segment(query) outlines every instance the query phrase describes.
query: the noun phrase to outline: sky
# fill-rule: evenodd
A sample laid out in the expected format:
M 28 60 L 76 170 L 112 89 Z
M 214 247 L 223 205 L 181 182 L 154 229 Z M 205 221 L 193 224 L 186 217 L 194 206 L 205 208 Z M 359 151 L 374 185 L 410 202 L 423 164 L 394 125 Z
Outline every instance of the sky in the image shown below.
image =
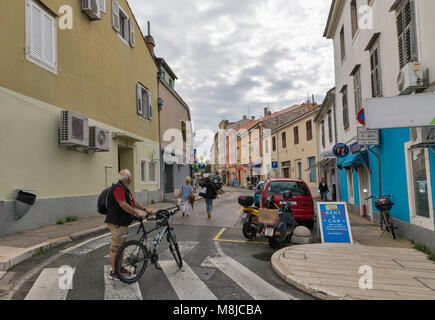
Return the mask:
M 179 79 L 175 82 L 176 90 L 190 107 L 196 136 L 195 144 L 198 149 L 198 155 L 208 158 L 212 142 L 211 132 L 216 132 L 219 122 L 223 120 L 238 121 L 245 115 L 258 118 L 264 115 L 264 108 L 269 106 L 272 113 L 307 100 L 307 94 L 315 96 L 315 101 L 320 104 L 328 90 L 334 86 L 334 69 L 332 41 L 323 38 L 331 1 L 327 0 L 163 0 L 156 1 L 128 0 L 143 33 L 147 34 L 147 21 L 151 21 L 151 32 L 156 44 L 155 55 L 164 58 Z

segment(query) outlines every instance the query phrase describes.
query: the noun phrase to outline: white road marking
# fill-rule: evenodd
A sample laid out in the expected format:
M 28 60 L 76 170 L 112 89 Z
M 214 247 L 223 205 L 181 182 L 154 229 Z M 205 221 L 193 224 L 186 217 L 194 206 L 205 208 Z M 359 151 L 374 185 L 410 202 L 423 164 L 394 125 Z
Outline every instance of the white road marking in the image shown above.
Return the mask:
M 110 234 L 106 234 L 96 238 L 86 241 L 76 246 L 61 251 L 62 253 L 69 254 L 83 255 L 94 251 L 100 248 L 109 244 L 110 244 Z
M 209 289 L 199 278 L 187 264 L 183 262 L 183 266 L 180 271 L 175 261 L 159 261 L 161 266 L 171 284 L 180 300 L 217 300 L 216 296 Z
M 215 242 L 219 257 L 212 258 L 208 256 L 201 266 L 204 267 L 218 268 L 242 288 L 252 297 L 256 300 L 299 300 L 299 299 L 290 294 L 284 292 L 276 288 L 261 278 L 256 274 L 230 257 L 225 255 L 219 243 Z
M 122 282 L 118 280 L 112 280 L 108 278 L 112 268 L 108 264 L 104 268 L 104 275 L 105 287 L 104 300 L 142 300 L 142 295 L 139 286 L 137 282 L 129 285 Z
M 59 281 L 64 275 L 59 273 L 59 268 L 47 268 L 43 269 L 40 275 L 25 298 L 25 300 L 66 300 L 68 293 L 69 289 L 61 289 Z M 75 272 L 75 268 L 72 268 L 72 273 L 71 277 L 73 277 Z

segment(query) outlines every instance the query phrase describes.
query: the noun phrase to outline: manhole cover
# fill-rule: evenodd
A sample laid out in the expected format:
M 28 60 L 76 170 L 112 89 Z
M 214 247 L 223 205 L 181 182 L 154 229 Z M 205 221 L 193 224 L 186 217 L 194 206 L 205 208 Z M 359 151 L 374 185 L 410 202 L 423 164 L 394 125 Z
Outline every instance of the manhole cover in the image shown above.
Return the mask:
M 192 269 L 202 281 L 206 281 L 210 279 L 213 275 L 215 273 L 216 269 L 207 268 L 197 267 L 192 267 Z
M 261 261 L 270 261 L 272 256 L 272 254 L 268 252 L 264 252 L 266 253 L 256 254 L 258 255 L 253 255 L 254 258 Z

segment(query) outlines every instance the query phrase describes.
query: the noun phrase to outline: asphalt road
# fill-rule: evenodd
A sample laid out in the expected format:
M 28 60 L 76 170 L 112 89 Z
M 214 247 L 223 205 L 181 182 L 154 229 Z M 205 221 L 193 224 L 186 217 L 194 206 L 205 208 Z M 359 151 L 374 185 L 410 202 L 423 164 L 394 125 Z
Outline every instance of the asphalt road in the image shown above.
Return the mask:
M 208 220 L 204 201 L 198 201 L 195 205 L 194 211 L 190 217 L 183 217 L 179 213 L 171 220 L 183 257 L 184 267 L 179 271 L 172 258 L 166 251 L 168 247 L 165 240 L 159 250 L 160 260 L 164 271 L 155 270 L 154 266 L 149 266 L 141 279 L 134 285 L 126 285 L 106 279 L 110 263 L 108 258 L 109 250 L 109 236 L 102 236 L 73 244 L 61 249 L 53 250 L 42 256 L 33 258 L 13 268 L 16 281 L 11 291 L 13 300 L 32 299 L 100 300 L 120 299 L 141 300 L 260 300 L 314 299 L 292 287 L 278 277 L 271 267 L 270 258 L 275 251 L 268 246 L 266 239 L 258 239 L 252 242 L 246 241 L 242 235 L 239 210 L 237 199 L 240 194 L 252 194 L 251 191 L 241 191 L 237 189 L 227 189 L 227 192 L 215 201 L 212 218 Z M 59 289 L 59 278 L 70 274 L 72 287 Z

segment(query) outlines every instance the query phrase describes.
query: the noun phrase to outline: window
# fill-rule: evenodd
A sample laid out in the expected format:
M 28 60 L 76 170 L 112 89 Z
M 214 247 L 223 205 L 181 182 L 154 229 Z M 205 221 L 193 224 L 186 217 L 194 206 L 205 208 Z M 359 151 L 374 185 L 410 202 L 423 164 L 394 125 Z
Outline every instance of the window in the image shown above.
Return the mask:
M 306 123 L 306 129 L 307 141 L 311 141 L 313 139 L 312 126 L 312 122 L 311 120 L 307 122 Z
M 328 111 L 328 131 L 329 141 L 331 144 L 333 140 L 332 123 L 332 115 L 331 111 Z
M 137 86 L 137 113 L 143 117 L 148 120 L 152 120 L 153 116 L 152 107 L 152 95 L 145 87 L 138 83 Z
M 316 162 L 316 158 L 314 157 L 309 157 L 308 160 L 308 168 L 312 168 L 310 170 L 310 178 L 309 176 L 310 182 L 315 182 L 317 181 L 316 168 L 315 169 Z
M 286 144 L 286 132 L 283 132 L 282 135 L 282 148 L 285 149 L 286 149 L 287 145 Z
M 26 10 L 26 59 L 31 62 L 57 75 L 57 27 L 55 18 L 39 5 L 36 1 L 28 0 Z
M 401 70 L 407 63 L 418 60 L 416 33 L 415 13 L 414 2 L 410 0 L 406 0 L 397 10 L 396 23 L 397 27 L 398 39 L 398 45 L 400 64 Z
M 352 0 L 351 5 L 351 15 L 352 33 L 352 38 L 354 38 L 358 30 L 358 12 L 356 0 Z
M 297 126 L 293 128 L 294 134 L 294 145 L 298 145 L 299 143 L 299 137 L 298 126 Z
M 272 137 L 272 151 L 275 152 L 276 152 L 276 137 L 274 137 L 276 136 Z
M 353 179 L 352 169 L 346 169 L 347 178 L 348 190 L 349 201 L 353 203 L 354 196 Z
M 416 216 L 426 218 L 430 218 L 429 201 L 429 193 L 428 189 L 429 187 L 428 182 L 426 162 L 425 149 L 417 149 L 415 150 L 411 150 L 412 174 L 413 180 L 413 187 L 415 203 L 414 202 Z
M 290 169 L 288 168 L 283 168 L 283 174 L 284 178 L 290 178 Z
M 300 180 L 302 180 L 302 164 L 303 163 L 299 162 L 297 164 L 297 178 Z
M 300 196 L 304 197 L 309 196 L 309 191 L 307 187 L 304 182 L 290 181 L 273 181 L 269 183 L 267 190 L 267 196 L 276 195 L 281 195 L 288 190 L 290 190 L 294 196 Z
M 143 160 L 141 160 L 141 183 L 144 184 L 156 183 L 157 181 L 157 170 L 158 166 L 157 165 L 157 161 Z
M 354 92 L 355 104 L 355 108 L 356 116 L 362 108 L 362 100 L 361 87 L 361 83 L 360 68 L 358 68 L 354 75 Z
M 343 115 L 343 123 L 344 129 L 348 129 L 349 127 L 349 116 L 348 105 L 347 90 L 347 86 L 344 86 L 341 91 L 342 95 L 342 99 Z
M 344 26 L 343 26 L 340 33 L 340 40 L 341 56 L 341 60 L 343 63 L 346 57 L 345 42 L 344 30 Z
M 128 45 L 135 48 L 135 22 L 129 18 L 127 14 L 120 6 L 118 2 L 112 0 L 112 25 L 114 29 L 118 32 L 118 36 Z
M 258 155 L 259 155 L 259 138 L 255 138 L 255 154 Z
M 382 86 L 382 80 L 380 60 L 379 42 L 377 42 L 372 48 L 370 51 L 370 61 L 371 75 L 372 97 L 382 97 L 383 93 Z
M 101 12 L 106 13 L 106 0 L 99 0 L 99 4 Z
M 265 141 L 265 154 L 269 154 L 269 141 L 267 138 Z
M 149 164 L 149 172 L 148 181 L 151 182 L 156 182 L 156 176 L 157 162 L 155 161 L 150 161 Z
M 321 123 L 321 137 L 322 147 L 324 148 L 326 147 L 325 138 L 325 124 L 323 120 Z

